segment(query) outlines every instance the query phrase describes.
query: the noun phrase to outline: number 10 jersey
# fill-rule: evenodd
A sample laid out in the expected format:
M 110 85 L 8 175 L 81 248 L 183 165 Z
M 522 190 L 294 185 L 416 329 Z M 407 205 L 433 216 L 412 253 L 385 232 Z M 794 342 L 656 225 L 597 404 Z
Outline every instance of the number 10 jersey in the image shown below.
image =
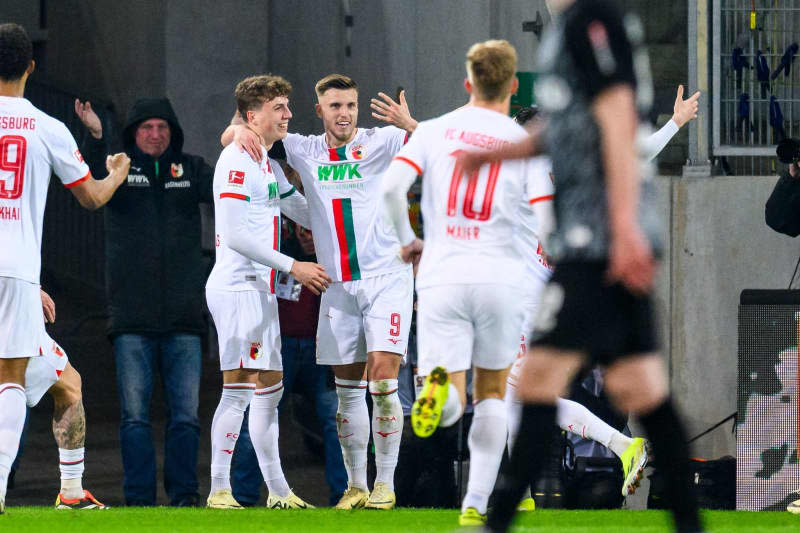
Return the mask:
M 533 199 L 552 194 L 552 184 L 533 168 L 529 160 L 502 161 L 483 166 L 478 172 L 467 175 L 456 164 L 456 157 L 460 151 L 490 150 L 524 139 L 527 135 L 524 129 L 507 116 L 491 110 L 473 106 L 462 108 L 419 125 L 408 143 L 394 158 L 412 166 L 423 176 L 421 209 L 425 227 L 425 246 L 417 277 L 417 288 L 450 284 L 500 283 L 518 286 L 525 281 L 521 231 L 525 231 L 519 220 L 520 202 L 524 199 Z

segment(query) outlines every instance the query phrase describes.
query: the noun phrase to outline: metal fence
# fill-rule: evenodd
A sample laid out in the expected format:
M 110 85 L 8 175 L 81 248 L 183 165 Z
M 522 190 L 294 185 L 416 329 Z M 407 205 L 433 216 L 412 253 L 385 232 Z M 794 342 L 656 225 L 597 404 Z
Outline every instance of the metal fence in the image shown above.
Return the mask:
M 104 291 L 104 231 L 102 211 L 91 212 L 82 208 L 68 191 L 63 187 L 58 179 L 50 180 L 42 239 L 42 270 L 54 272 L 61 277 L 66 276 Z M 31 81 L 27 84 L 25 96 L 39 109 L 65 123 L 79 144 L 86 131 L 74 111 L 75 95 L 50 86 Z M 93 106 L 102 120 L 105 132 L 110 132 L 114 116 L 113 111 L 109 106 L 93 101 Z
M 775 145 L 782 137 L 800 137 L 800 64 L 796 60 L 800 46 L 800 0 L 722 0 L 714 2 L 712 25 L 713 75 L 713 155 L 723 158 L 730 171 L 737 174 L 770 174 L 775 172 Z

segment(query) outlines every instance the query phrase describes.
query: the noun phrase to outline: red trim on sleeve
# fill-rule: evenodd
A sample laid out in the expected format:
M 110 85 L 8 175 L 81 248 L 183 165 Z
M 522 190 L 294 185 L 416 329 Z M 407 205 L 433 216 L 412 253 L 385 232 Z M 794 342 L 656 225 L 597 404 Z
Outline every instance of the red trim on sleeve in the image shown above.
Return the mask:
M 91 178 L 91 171 L 88 171 L 86 175 L 79 179 L 75 181 L 65 185 L 66 188 L 71 188 L 78 185 Z
M 245 195 L 241 194 L 233 193 L 225 192 L 227 193 L 222 193 L 220 194 L 220 198 L 231 198 L 249 201 L 249 197 Z
M 408 141 L 410 137 L 410 133 L 408 132 L 406 132 L 403 143 L 404 145 L 407 144 Z
M 421 169 L 416 163 L 409 159 L 405 157 L 401 156 L 396 156 L 393 160 L 401 161 L 406 163 L 413 167 L 416 171 L 418 175 L 422 175 L 423 173 Z
M 543 196 L 535 198 L 529 200 L 529 204 L 533 204 L 542 201 L 546 201 L 554 199 L 554 195 L 545 195 L 547 196 Z

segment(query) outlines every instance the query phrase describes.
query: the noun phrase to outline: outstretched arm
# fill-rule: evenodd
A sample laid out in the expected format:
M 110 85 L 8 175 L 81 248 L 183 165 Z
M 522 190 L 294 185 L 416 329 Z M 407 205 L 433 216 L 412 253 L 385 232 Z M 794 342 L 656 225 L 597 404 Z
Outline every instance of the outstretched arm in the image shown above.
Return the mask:
M 697 118 L 697 114 L 699 106 L 698 100 L 701 93 L 698 91 L 686 100 L 683 99 L 684 89 L 683 85 L 679 85 L 674 106 L 674 112 L 670 120 L 657 132 L 653 134 L 645 140 L 640 148 L 641 154 L 648 162 L 654 159 L 666 146 L 683 125 Z
M 238 146 L 241 152 L 247 152 L 254 162 L 259 162 L 262 156 L 261 151 L 261 140 L 258 134 L 249 128 L 237 111 L 233 116 L 230 124 L 221 135 L 221 143 L 223 147 L 227 146 L 233 142 Z
M 95 210 L 104 205 L 110 200 L 119 186 L 126 180 L 130 166 L 130 158 L 124 153 L 117 153 L 112 156 L 108 156 L 106 162 L 106 167 L 109 173 L 105 179 L 97 180 L 90 176 L 74 186 L 70 186 L 70 190 L 84 208 L 91 210 Z

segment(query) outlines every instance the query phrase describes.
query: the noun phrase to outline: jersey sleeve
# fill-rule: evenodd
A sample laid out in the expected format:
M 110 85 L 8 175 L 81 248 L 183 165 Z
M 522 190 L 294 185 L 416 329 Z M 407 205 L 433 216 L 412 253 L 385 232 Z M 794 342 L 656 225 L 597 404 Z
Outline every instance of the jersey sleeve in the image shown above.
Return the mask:
M 50 162 L 55 173 L 66 187 L 72 187 L 88 179 L 91 175 L 89 168 L 82 156 L 72 135 L 64 124 L 56 121 L 48 130 L 46 144 L 50 157 Z
M 421 176 L 425 170 L 426 164 L 425 150 L 426 146 L 425 139 L 427 136 L 427 128 L 420 124 L 408 141 L 399 151 L 392 160 L 402 162 L 410 166 L 416 171 L 417 175 Z
M 636 80 L 634 72 L 632 47 L 627 35 L 620 12 L 609 2 L 588 2 L 569 19 L 565 28 L 566 51 L 581 79 L 580 85 L 586 92 L 590 101 L 604 90 L 616 84 L 628 84 L 635 88 Z
M 270 159 L 270 164 L 278 185 L 280 201 L 280 208 L 282 213 L 303 227 L 310 228 L 311 223 L 310 218 L 310 211 L 305 197 L 288 181 L 282 168 L 277 161 Z
M 221 156 L 220 164 L 218 170 L 220 172 L 219 195 L 219 199 L 228 199 L 243 200 L 249 202 L 251 189 L 250 186 L 251 181 L 258 178 L 260 173 L 259 167 L 250 160 L 248 154 L 237 154 L 244 157 L 231 157 L 232 153 L 230 152 Z
M 295 167 L 297 166 L 297 158 L 307 137 L 297 134 L 289 133 L 282 141 L 283 149 L 285 150 L 287 162 L 291 165 Z
M 391 154 L 397 154 L 410 139 L 411 137 L 407 131 L 394 126 L 386 126 L 379 129 L 380 133 L 384 138 L 388 148 Z
M 547 201 L 552 201 L 554 194 L 554 184 L 551 170 L 551 166 L 540 158 L 535 158 L 525 161 L 526 169 L 526 199 L 529 204 L 534 204 Z

